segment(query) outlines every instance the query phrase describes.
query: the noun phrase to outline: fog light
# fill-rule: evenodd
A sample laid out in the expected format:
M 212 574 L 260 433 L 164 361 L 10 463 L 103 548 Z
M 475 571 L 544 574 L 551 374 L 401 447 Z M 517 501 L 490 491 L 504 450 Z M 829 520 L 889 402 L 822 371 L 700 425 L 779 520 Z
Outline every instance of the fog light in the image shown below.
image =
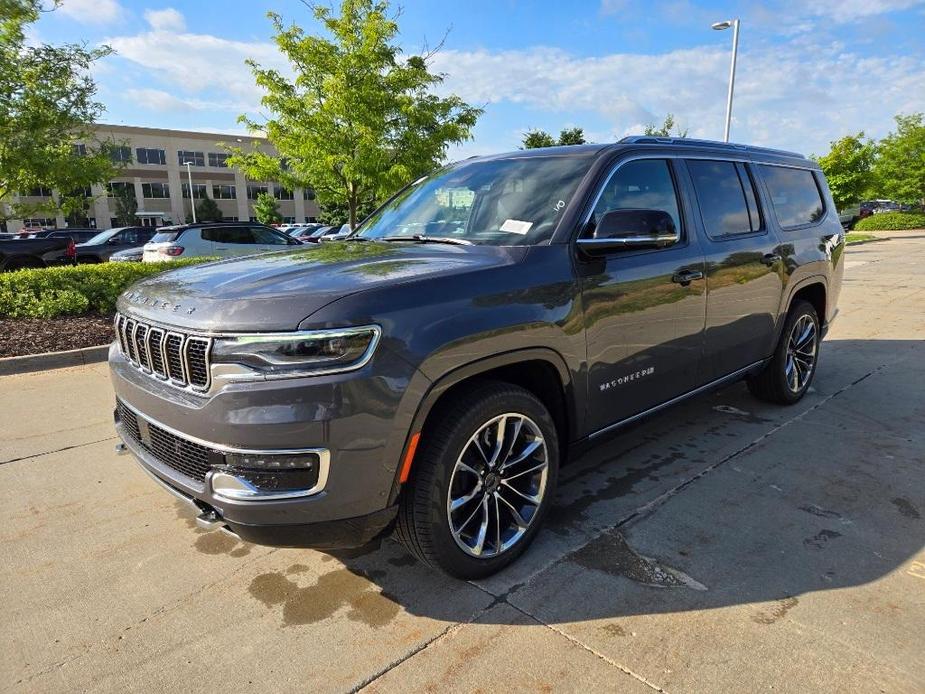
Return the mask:
M 322 469 L 322 460 L 326 453 L 305 452 L 288 454 L 260 453 L 225 453 L 225 465 L 214 466 L 211 481 L 213 491 L 217 496 L 237 500 L 257 500 L 282 499 L 308 495 L 317 492 L 323 484 Z

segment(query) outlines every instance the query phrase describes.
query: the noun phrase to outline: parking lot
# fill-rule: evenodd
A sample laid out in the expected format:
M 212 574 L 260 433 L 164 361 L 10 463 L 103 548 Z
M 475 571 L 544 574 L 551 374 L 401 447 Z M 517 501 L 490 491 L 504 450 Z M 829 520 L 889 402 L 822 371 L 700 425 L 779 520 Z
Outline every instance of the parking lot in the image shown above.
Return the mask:
M 902 238 L 849 247 L 839 317 L 824 344 L 815 388 L 797 407 L 781 408 L 758 403 L 741 383 L 674 408 L 625 432 L 564 470 L 551 520 L 527 554 L 512 568 L 482 583 L 456 582 L 421 566 L 390 539 L 375 551 L 348 558 L 308 551 L 254 546 L 196 528 L 189 510 L 148 479 L 130 458 L 115 455 L 111 420 L 112 396 L 105 364 L 0 378 L 0 653 L 0 691 L 266 691 L 525 690 L 538 691 L 925 691 L 925 276 L 925 233 Z

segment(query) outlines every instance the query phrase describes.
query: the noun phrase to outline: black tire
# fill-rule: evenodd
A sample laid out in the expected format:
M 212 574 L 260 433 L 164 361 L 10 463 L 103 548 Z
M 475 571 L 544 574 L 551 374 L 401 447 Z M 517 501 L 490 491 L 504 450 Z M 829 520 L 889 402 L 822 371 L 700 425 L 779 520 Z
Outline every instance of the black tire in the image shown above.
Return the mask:
M 777 404 L 788 405 L 795 404 L 803 397 L 813 381 L 818 363 L 819 349 L 821 342 L 819 318 L 813 305 L 803 300 L 798 300 L 791 307 L 772 358 L 762 371 L 746 379 L 749 390 L 758 399 Z M 788 349 L 795 326 L 806 319 L 811 320 L 814 332 L 814 356 L 808 375 L 798 388 L 794 388 L 788 377 Z
M 519 557 L 535 537 L 552 502 L 556 487 L 559 457 L 557 432 L 551 416 L 541 401 L 525 388 L 492 380 L 477 383 L 461 392 L 430 416 L 420 441 L 420 445 L 413 463 L 410 479 L 402 493 L 396 527 L 397 538 L 421 561 L 459 579 L 480 579 L 495 573 Z M 457 542 L 450 527 L 448 508 L 451 478 L 457 461 L 474 435 L 491 420 L 508 413 L 526 416 L 537 426 L 545 442 L 546 473 L 544 491 L 526 529 L 515 544 L 490 557 L 476 557 L 463 550 Z M 495 527 L 503 525 L 499 519 Z

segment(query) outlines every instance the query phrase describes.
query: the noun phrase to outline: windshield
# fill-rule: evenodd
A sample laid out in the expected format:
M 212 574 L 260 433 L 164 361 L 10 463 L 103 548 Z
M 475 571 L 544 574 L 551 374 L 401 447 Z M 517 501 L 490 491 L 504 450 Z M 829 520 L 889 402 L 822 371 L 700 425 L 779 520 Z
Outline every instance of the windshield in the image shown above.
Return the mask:
M 167 231 L 159 232 L 154 235 L 149 242 L 150 243 L 173 242 L 179 235 L 181 231 L 174 230 L 172 231 Z
M 116 228 L 114 229 L 108 229 L 97 234 L 88 239 L 85 243 L 87 245 L 93 245 L 105 243 L 108 239 L 117 233 L 122 228 Z
M 358 237 L 372 239 L 419 236 L 445 238 L 477 244 L 502 245 L 534 245 L 550 239 L 560 215 L 567 205 L 588 168 L 590 154 L 512 157 L 498 160 L 465 162 L 445 168 L 409 187 L 369 218 L 358 231 Z

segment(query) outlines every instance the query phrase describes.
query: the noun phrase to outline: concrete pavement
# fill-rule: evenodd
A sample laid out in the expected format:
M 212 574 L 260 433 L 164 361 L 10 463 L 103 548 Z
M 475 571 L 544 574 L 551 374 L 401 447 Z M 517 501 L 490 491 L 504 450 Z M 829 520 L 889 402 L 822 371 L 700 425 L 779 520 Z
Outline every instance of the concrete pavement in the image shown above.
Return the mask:
M 104 364 L 0 378 L 0 647 L 0 691 L 228 690 L 385 691 L 399 690 L 714 691 L 750 690 L 925 691 L 925 360 L 925 239 L 909 238 L 849 248 L 839 319 L 825 344 L 813 392 L 793 409 L 761 405 L 739 384 L 669 410 L 600 446 L 563 472 L 557 503 L 547 528 L 517 565 L 484 583 L 457 583 L 420 566 L 396 543 L 348 561 L 315 552 L 258 547 L 196 529 L 188 512 L 149 480 L 130 459 L 112 454 L 111 393 Z

